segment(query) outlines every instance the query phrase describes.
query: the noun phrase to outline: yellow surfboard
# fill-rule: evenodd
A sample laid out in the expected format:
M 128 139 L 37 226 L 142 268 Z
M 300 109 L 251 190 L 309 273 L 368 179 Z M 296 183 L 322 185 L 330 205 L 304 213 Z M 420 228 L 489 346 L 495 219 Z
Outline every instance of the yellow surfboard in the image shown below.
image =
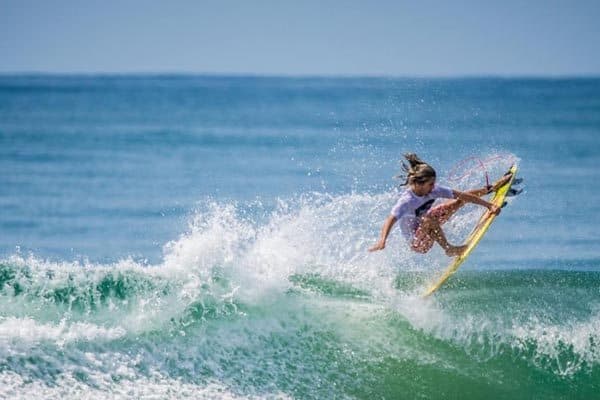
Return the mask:
M 482 238 L 495 218 L 496 216 L 487 211 L 480 219 L 476 226 L 466 241 L 467 247 L 463 253 L 455 258 L 452 263 L 448 266 L 440 277 L 432 284 L 429 287 L 423 295 L 423 297 L 428 297 L 437 290 L 457 271 L 461 264 L 465 261 Z M 495 193 L 491 201 L 494 204 L 501 207 L 508 192 L 515 178 L 518 166 L 514 165 L 509 170 L 512 174 L 511 179 L 504 185 L 499 188 Z

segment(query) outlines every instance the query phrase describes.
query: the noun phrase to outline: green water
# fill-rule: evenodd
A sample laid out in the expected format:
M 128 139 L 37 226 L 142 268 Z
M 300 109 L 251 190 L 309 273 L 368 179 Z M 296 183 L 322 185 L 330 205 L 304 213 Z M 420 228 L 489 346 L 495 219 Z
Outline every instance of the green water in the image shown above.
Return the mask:
M 67 381 L 73 394 L 91 393 L 92 398 L 108 391 L 129 397 L 126 387 L 146 387 L 167 397 L 190 396 L 246 398 L 356 398 L 360 399 L 433 398 L 596 398 L 600 386 L 599 307 L 600 274 L 596 272 L 520 270 L 496 271 L 461 271 L 431 299 L 423 300 L 418 296 L 429 273 L 403 273 L 395 276 L 390 291 L 383 293 L 363 285 L 313 273 L 291 275 L 284 287 L 271 288 L 258 295 L 237 289 L 224 270 L 218 268 L 191 293 L 188 273 L 131 265 L 91 267 L 43 264 L 45 268 L 22 261 L 0 265 L 2 314 L 0 320 L 3 357 L 0 366 L 4 379 L 19 393 L 56 396 L 64 392 Z M 143 398 L 151 393 L 135 392 Z

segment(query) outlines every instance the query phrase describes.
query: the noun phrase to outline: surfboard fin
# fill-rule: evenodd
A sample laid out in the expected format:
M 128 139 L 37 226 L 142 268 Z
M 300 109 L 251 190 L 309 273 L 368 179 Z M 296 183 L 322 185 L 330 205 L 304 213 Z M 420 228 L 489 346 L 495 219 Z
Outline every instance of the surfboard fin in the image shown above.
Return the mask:
M 506 195 L 508 197 L 513 197 L 518 195 L 522 193 L 523 191 L 523 189 L 521 188 L 513 188 L 511 187 L 508 191 Z
M 523 183 L 524 179 L 522 178 L 515 178 L 512 183 L 512 185 L 519 185 L 519 184 Z
M 501 208 L 503 208 L 509 203 L 506 201 L 504 201 L 501 206 Z

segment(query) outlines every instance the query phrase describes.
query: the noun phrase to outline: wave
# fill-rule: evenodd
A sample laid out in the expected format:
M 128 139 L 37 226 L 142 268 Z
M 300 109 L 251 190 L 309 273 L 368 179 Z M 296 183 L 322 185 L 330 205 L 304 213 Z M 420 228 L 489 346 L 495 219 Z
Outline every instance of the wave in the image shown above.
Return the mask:
M 387 250 L 373 255 L 367 252 L 395 195 L 354 193 L 342 195 L 312 193 L 279 202 L 275 205 L 208 202 L 199 205 L 185 234 L 165 245 L 162 262 L 152 266 L 128 258 L 112 264 L 81 262 L 54 262 L 18 253 L 0 262 L 0 376 L 7 383 L 0 393 L 6 396 L 26 381 L 29 392 L 60 398 L 57 387 L 81 394 L 90 388 L 92 396 L 107 391 L 123 397 L 143 396 L 143 388 L 155 388 L 157 394 L 173 386 L 173 397 L 209 397 L 216 393 L 233 398 L 345 398 L 394 397 L 406 391 L 434 395 L 436 389 L 459 395 L 462 387 L 470 387 L 471 398 L 492 391 L 506 397 L 537 393 L 541 381 L 550 385 L 548 398 L 572 388 L 582 398 L 598 389 L 600 370 L 600 302 L 597 291 L 600 275 L 593 271 L 510 270 L 506 271 L 463 270 L 435 297 L 425 300 L 418 297 L 425 285 L 447 260 L 440 250 L 424 257 L 411 254 L 392 236 Z M 467 210 L 448 230 L 460 236 L 478 217 L 477 209 Z

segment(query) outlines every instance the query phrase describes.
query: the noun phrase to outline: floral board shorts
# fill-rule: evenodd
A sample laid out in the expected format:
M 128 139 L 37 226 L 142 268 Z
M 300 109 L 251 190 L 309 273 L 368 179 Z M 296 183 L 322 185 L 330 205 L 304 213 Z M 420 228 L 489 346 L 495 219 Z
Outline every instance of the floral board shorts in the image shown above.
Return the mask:
M 425 253 L 429 251 L 435 242 L 434 238 L 432 237 L 419 225 L 416 230 L 411 244 L 411 249 L 416 252 L 421 253 Z M 440 225 L 448 221 L 452 214 L 451 210 L 452 206 L 452 201 L 449 201 L 434 207 L 427 212 L 426 216 L 437 220 Z

